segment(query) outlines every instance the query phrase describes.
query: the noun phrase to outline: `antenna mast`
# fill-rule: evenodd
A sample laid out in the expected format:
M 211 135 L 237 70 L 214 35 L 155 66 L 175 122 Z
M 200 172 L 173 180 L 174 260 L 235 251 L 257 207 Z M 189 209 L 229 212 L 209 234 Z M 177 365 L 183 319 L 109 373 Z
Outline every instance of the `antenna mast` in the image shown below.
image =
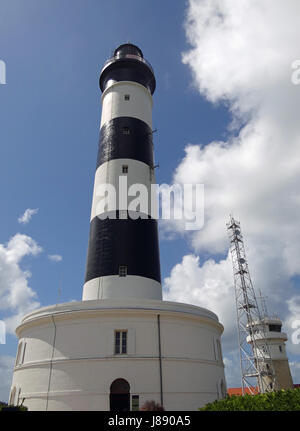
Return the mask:
M 266 325 L 264 320 L 261 315 L 255 293 L 252 283 L 246 258 L 240 223 L 230 216 L 230 222 L 227 224 L 233 268 L 235 293 L 239 344 L 240 362 L 242 378 L 242 394 L 247 387 L 251 395 L 255 393 L 255 386 L 258 386 L 259 393 L 270 392 L 276 389 L 275 375 L 269 348 L 266 342 Z
M 262 292 L 263 291 L 259 290 L 259 296 L 261 307 L 262 313 L 262 317 L 265 318 L 268 316 L 267 308 L 266 303 L 265 297 L 263 297 Z

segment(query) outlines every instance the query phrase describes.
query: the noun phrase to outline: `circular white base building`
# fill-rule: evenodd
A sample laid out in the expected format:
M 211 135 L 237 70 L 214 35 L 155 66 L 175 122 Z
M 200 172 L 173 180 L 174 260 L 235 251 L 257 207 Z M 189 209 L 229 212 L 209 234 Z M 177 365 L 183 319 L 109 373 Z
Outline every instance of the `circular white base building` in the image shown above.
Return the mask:
M 184 304 L 152 300 L 121 300 L 108 299 L 68 303 L 42 308 L 26 315 L 17 330 L 17 334 L 20 340 L 13 378 L 10 402 L 16 404 L 24 403 L 30 410 L 138 410 L 146 400 L 153 400 L 164 405 L 166 410 L 195 410 L 207 403 L 225 396 L 226 391 L 220 339 L 223 328 L 216 315 L 206 309 Z

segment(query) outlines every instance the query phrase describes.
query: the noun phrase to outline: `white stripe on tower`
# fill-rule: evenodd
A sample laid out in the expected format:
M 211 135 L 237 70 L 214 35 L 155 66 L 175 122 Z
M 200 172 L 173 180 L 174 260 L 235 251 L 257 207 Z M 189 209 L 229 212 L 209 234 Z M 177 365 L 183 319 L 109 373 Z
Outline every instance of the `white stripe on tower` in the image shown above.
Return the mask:
M 105 90 L 102 96 L 102 112 L 100 128 L 106 123 L 115 118 L 122 117 L 130 117 L 142 120 L 152 128 L 152 110 L 153 102 L 151 94 L 143 85 L 135 82 L 121 81 L 113 84 Z
M 130 44 L 125 44 L 116 49 L 114 57 L 105 64 L 100 77 L 100 87 L 103 92 L 99 149 L 93 197 L 86 277 L 83 293 L 83 300 L 114 298 L 133 298 L 162 299 L 160 272 L 157 221 L 151 218 L 151 184 L 155 184 L 153 161 L 152 128 L 152 95 L 155 89 L 155 78 L 151 66 L 145 61 L 139 48 Z M 117 219 L 104 218 L 109 214 L 98 205 L 99 199 L 97 192 L 102 184 L 110 184 L 114 186 L 118 196 L 120 176 L 126 177 L 128 188 L 134 184 L 143 184 L 148 191 L 149 198 L 147 207 L 130 214 L 132 218 L 125 219 L 118 210 L 122 209 L 117 201 Z M 135 197 L 129 197 L 128 202 Z M 145 214 L 141 213 L 145 209 Z
M 151 185 L 155 183 L 154 169 L 143 162 L 131 159 L 114 159 L 100 165 L 96 171 L 94 185 L 93 199 L 91 215 L 91 220 L 100 215 L 105 211 L 104 205 L 101 205 L 101 199 L 103 195 L 103 190 L 101 190 L 101 185 L 106 183 L 112 185 L 116 191 L 116 209 L 124 209 L 119 207 L 119 203 L 118 198 L 120 194 L 120 176 L 121 178 L 121 183 L 126 181 L 128 191 L 134 193 L 134 185 L 141 184 L 146 187 L 148 196 L 147 203 L 147 211 L 143 211 L 140 207 L 140 211 L 144 212 L 148 215 L 156 214 L 156 209 L 153 209 L 151 203 Z M 115 195 L 110 195 L 108 201 L 108 207 L 113 209 Z M 127 199 L 128 207 L 135 197 L 133 196 L 128 196 Z

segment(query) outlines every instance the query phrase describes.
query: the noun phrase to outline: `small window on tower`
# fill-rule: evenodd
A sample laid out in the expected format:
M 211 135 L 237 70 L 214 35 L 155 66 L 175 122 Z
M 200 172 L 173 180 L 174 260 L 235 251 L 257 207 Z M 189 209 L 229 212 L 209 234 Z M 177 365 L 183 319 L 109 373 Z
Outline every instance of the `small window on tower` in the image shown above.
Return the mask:
M 127 352 L 127 331 L 125 330 L 118 330 L 116 331 L 115 332 L 115 354 L 126 354 Z
M 127 275 L 127 266 L 119 266 L 119 276 L 122 277 L 126 277 Z
M 128 135 L 130 134 L 130 130 L 129 127 L 123 127 L 123 134 Z
M 123 165 L 122 168 L 122 172 L 123 174 L 127 174 L 128 172 L 128 165 Z
M 281 332 L 281 325 L 271 324 L 269 326 L 269 331 L 276 332 Z
M 279 351 L 282 352 L 282 346 L 279 346 Z
M 125 101 L 129 101 L 130 99 L 130 95 L 128 94 L 127 93 L 124 97 Z

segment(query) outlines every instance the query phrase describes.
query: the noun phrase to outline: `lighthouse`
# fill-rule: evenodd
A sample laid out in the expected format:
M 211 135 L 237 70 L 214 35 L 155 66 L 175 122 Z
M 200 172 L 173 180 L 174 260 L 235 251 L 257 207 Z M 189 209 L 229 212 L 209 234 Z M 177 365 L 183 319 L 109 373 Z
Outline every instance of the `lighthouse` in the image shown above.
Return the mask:
M 150 191 L 155 183 L 152 118 L 153 96 L 156 84 L 153 69 L 145 59 L 140 48 L 128 43 L 117 47 L 112 58 L 105 63 L 100 75 L 100 87 L 102 94 L 102 109 L 99 144 L 93 193 L 87 259 L 82 300 L 44 307 L 25 315 L 15 332 L 19 340 L 9 402 L 16 405 L 22 403 L 30 410 L 68 410 L 137 411 L 147 401 L 152 400 L 163 405 L 166 410 L 194 411 L 207 403 L 227 396 L 221 344 L 223 327 L 215 313 L 205 308 L 183 303 L 163 301 L 160 268 L 157 221 Z M 144 191 L 149 198 L 147 202 L 137 199 L 138 191 Z
M 102 110 L 98 156 L 95 177 L 90 226 L 90 232 L 83 300 L 115 298 L 135 298 L 162 299 L 158 238 L 157 221 L 151 217 L 151 185 L 155 183 L 152 131 L 152 98 L 155 88 L 155 77 L 151 66 L 143 57 L 142 51 L 134 44 L 123 44 L 116 49 L 112 58 L 105 63 L 100 76 L 100 88 L 102 92 Z M 132 210 L 128 210 L 136 197 L 128 195 L 128 190 L 143 186 L 149 198 L 145 210 L 138 205 Z M 115 199 L 113 208 L 101 206 L 101 186 L 107 184 L 112 187 Z M 121 190 L 120 179 L 125 186 Z

